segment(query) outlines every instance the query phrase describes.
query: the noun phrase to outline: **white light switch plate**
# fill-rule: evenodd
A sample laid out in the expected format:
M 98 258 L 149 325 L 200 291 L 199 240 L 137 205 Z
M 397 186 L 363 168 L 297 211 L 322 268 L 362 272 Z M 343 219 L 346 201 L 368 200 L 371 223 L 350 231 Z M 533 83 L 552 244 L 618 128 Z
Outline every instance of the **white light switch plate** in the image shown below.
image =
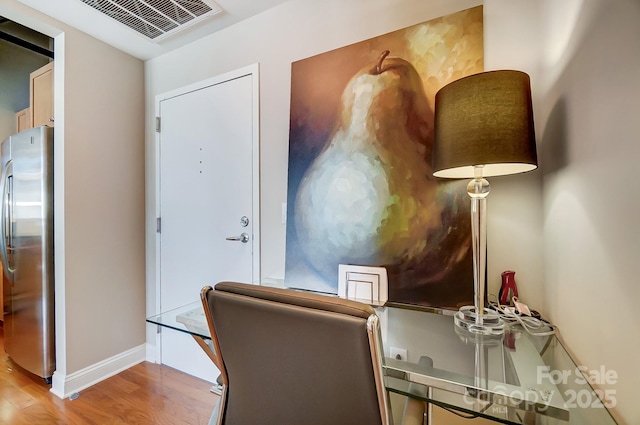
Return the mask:
M 367 301 L 373 304 L 384 304 L 388 299 L 388 281 L 386 268 L 382 267 L 348 265 L 340 264 L 338 272 L 338 296 L 343 298 L 356 299 L 363 301 Z

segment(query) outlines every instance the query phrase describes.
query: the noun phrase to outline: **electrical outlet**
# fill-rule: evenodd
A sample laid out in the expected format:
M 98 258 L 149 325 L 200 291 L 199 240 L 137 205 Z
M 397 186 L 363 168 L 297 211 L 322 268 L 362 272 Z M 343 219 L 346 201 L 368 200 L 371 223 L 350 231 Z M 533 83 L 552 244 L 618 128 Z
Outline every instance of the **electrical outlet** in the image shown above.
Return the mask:
M 407 361 L 407 349 L 394 347 L 390 347 L 390 357 L 398 360 Z

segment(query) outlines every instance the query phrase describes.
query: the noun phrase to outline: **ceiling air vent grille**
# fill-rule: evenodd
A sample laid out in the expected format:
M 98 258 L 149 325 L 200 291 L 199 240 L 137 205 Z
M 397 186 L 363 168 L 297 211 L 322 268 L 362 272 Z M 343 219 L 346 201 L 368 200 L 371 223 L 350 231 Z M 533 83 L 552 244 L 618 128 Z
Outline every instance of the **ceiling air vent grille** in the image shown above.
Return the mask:
M 157 41 L 164 38 L 208 17 L 222 12 L 222 8 L 211 0 L 80 0 L 84 3 L 138 32 L 148 38 Z

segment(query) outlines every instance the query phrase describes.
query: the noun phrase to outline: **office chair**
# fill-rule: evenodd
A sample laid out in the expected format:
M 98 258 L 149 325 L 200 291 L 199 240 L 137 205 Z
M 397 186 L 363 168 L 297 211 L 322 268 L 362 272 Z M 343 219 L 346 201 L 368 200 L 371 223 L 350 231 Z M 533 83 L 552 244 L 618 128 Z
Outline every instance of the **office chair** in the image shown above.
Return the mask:
M 215 291 L 209 286 L 202 288 L 201 296 L 215 351 L 214 362 L 220 371 L 223 390 L 217 406 L 218 414 L 210 423 L 229 425 L 392 425 L 389 398 L 384 386 L 382 364 L 382 350 L 378 317 L 370 306 L 353 301 L 310 293 L 238 283 L 222 282 L 215 285 Z

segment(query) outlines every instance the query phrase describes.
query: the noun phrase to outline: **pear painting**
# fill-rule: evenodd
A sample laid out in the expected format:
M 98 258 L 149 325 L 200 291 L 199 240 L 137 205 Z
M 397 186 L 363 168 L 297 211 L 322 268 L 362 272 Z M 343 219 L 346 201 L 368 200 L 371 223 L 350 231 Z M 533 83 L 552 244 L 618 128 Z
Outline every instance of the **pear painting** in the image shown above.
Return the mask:
M 364 50 L 358 55 L 344 54 L 341 60 L 334 61 L 339 69 L 351 68 L 340 73 L 341 77 L 323 84 L 323 76 L 300 86 L 317 85 L 333 93 L 333 108 L 313 108 L 313 103 L 294 114 L 295 93 L 305 93 L 313 99 L 314 91 L 297 92 L 292 70 L 292 116 L 291 120 L 285 284 L 290 287 L 337 293 L 338 264 L 349 264 L 386 267 L 389 278 L 389 299 L 395 302 L 453 308 L 472 300 L 471 254 L 469 220 L 469 205 L 464 182 L 443 182 L 432 177 L 431 154 L 433 131 L 433 109 L 423 77 L 410 60 L 386 48 L 376 52 Z M 399 42 L 390 36 L 388 45 L 395 47 Z M 356 70 L 354 60 L 359 56 L 363 59 Z

